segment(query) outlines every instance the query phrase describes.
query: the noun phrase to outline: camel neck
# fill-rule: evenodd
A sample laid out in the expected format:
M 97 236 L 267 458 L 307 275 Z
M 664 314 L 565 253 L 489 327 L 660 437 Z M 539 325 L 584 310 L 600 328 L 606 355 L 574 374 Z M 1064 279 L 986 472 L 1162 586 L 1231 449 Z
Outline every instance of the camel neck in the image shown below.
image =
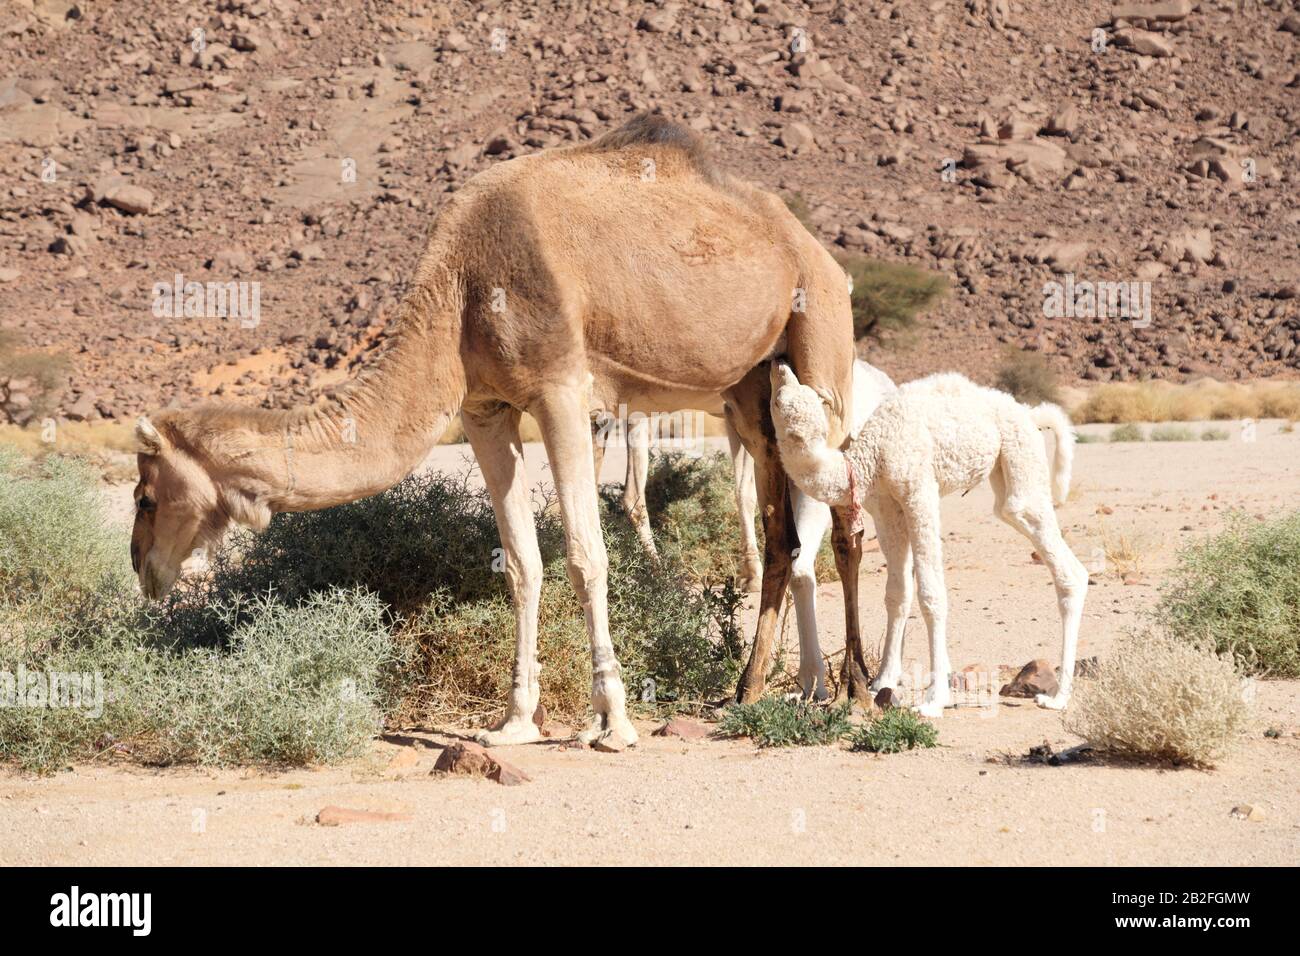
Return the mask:
M 351 380 L 313 404 L 281 413 L 226 408 L 219 411 L 221 429 L 205 427 L 197 416 L 188 423 L 201 436 L 219 432 L 240 437 L 218 442 L 197 440 L 217 472 L 248 496 L 265 504 L 272 512 L 318 510 L 373 495 L 396 484 L 418 467 L 454 419 L 465 396 L 465 376 L 459 352 L 459 322 L 449 310 L 434 310 L 431 295 L 419 289 L 406 299 L 385 343 Z

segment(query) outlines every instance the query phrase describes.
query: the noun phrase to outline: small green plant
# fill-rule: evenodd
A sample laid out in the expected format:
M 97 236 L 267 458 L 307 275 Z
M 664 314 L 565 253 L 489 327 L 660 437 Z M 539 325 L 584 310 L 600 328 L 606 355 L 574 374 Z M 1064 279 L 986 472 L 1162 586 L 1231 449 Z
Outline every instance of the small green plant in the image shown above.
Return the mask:
M 1225 441 L 1229 439 L 1229 434 L 1227 430 L 1219 427 L 1208 427 L 1201 432 L 1200 439 L 1204 441 Z
M 1127 634 L 1117 642 L 1111 656 L 1100 662 L 1094 676 L 1079 681 L 1065 716 L 1066 729 L 1086 739 L 1094 747 L 1129 757 L 1162 760 L 1203 767 L 1212 766 L 1225 755 L 1246 726 L 1248 714 L 1240 675 L 1230 658 L 1158 630 Z
M 1103 436 L 1091 433 L 1087 433 L 1080 431 L 1076 431 L 1076 444 L 1102 443 L 1108 440 Z
M 914 326 L 917 315 L 931 307 L 948 292 L 947 280 L 943 275 L 907 264 L 871 259 L 857 255 L 844 256 L 839 260 L 852 281 L 851 298 L 855 339 L 870 335 L 878 337 L 889 332 L 906 332 Z
M 1300 510 L 1272 520 L 1260 521 L 1244 513 L 1232 513 L 1223 532 L 1184 548 L 1165 582 L 1155 617 L 1169 633 L 1189 643 L 1212 646 L 1218 652 L 1231 654 L 1241 668 L 1257 676 L 1300 677 Z
M 1111 432 L 1109 438 L 1109 442 L 1140 442 L 1146 439 L 1145 433 L 1141 427 L 1134 423 L 1127 423 L 1115 427 Z
M 727 709 L 718 730 L 722 735 L 751 737 L 759 747 L 773 747 L 823 745 L 835 743 L 851 730 L 848 705 L 823 706 L 772 696 L 747 704 L 736 704 Z
M 1155 426 L 1150 433 L 1150 440 L 1160 442 L 1184 442 L 1197 440 L 1197 435 L 1190 427 L 1178 424 L 1167 423 Z
M 890 709 L 853 732 L 850 738 L 851 750 L 881 753 L 896 753 L 917 748 L 930 748 L 937 745 L 938 732 L 936 727 L 908 708 L 898 707 Z
M 996 387 L 1009 393 L 1020 402 L 1033 405 L 1045 402 L 1060 404 L 1060 389 L 1057 374 L 1042 354 L 1038 352 L 1007 348 L 1003 363 L 997 374 Z

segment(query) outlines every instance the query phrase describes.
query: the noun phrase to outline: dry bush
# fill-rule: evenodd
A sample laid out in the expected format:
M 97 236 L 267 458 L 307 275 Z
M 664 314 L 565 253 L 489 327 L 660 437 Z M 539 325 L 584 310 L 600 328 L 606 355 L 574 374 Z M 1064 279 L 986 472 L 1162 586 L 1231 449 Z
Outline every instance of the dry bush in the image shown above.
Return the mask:
M 1041 353 L 1010 348 L 1004 353 L 1004 361 L 997 374 L 996 387 L 1011 394 L 1019 402 L 1034 405 L 1044 402 L 1060 403 L 1061 395 L 1057 374 Z
M 1247 383 L 1226 383 L 1204 379 L 1193 383 L 1179 384 L 1161 381 L 1102 384 L 1091 390 L 1083 401 L 1072 410 L 1072 418 L 1081 423 L 1119 423 L 1277 418 L 1292 419 L 1300 417 L 1300 382 L 1274 381 Z
M 1172 761 L 1207 768 L 1223 758 L 1246 725 L 1248 714 L 1241 677 L 1230 659 L 1156 630 L 1127 635 L 1118 641 L 1111 657 L 1102 661 L 1094 677 L 1080 680 L 1065 716 L 1065 727 L 1098 748 L 1125 756 Z
M 917 316 L 940 300 L 948 291 L 947 278 L 941 274 L 907 264 L 873 259 L 858 255 L 844 255 L 836 257 L 852 281 L 851 299 L 855 340 L 869 335 L 878 337 L 887 333 L 905 333 L 912 330 Z

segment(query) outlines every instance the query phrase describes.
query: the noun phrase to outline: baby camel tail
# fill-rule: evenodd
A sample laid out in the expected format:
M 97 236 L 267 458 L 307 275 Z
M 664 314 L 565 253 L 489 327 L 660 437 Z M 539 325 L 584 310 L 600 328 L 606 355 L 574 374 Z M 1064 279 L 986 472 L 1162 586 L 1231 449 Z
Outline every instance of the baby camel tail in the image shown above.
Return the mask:
M 987 478 L 994 493 L 994 514 L 1030 539 L 1053 576 L 1062 623 L 1062 655 L 1057 695 L 1038 695 L 1039 705 L 1059 710 L 1066 705 L 1071 689 L 1080 621 L 1088 583 L 1087 571 L 1062 539 L 1052 506 L 1068 496 L 1074 437 L 1067 415 L 1055 405 L 1043 404 L 1031 409 L 1005 393 L 978 386 L 958 374 L 938 374 L 903 386 L 879 406 L 843 452 L 828 447 L 826 419 L 814 390 L 800 384 L 788 365 L 772 364 L 772 410 L 782 461 L 799 489 L 837 508 L 858 504 L 872 515 L 887 566 L 886 602 L 887 626 L 881 670 L 871 690 L 896 687 L 900 678 L 903 636 L 912 598 L 913 562 L 921 607 L 930 635 L 931 681 L 919 711 L 935 718 L 951 703 L 950 667 L 946 643 L 947 604 L 941 542 L 940 497 L 969 490 Z M 1050 428 L 1055 438 L 1054 464 L 1050 469 L 1038 427 Z

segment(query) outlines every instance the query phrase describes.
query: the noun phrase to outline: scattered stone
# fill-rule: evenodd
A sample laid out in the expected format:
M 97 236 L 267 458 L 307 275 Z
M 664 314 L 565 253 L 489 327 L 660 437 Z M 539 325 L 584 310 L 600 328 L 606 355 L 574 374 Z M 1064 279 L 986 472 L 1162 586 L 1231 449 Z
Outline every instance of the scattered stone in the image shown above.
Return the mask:
M 18 268 L 0 268 L 0 283 L 6 283 L 15 281 L 22 276 L 22 272 Z
M 1002 687 L 998 695 L 1003 697 L 1034 698 L 1039 694 L 1053 696 L 1059 691 L 1059 686 L 1053 665 L 1046 660 L 1036 659 L 1026 664 L 1012 681 Z
M 704 739 L 710 736 L 711 732 L 708 727 L 697 722 L 678 717 L 672 717 L 665 724 L 654 731 L 652 735 L 662 737 L 675 736 L 685 740 L 695 740 Z
M 874 699 L 875 706 L 882 710 L 889 710 L 895 708 L 900 708 L 906 706 L 902 694 L 895 688 L 882 688 L 877 694 Z
M 1230 812 L 1230 816 L 1236 819 L 1246 820 L 1252 822 L 1261 822 L 1266 819 L 1266 815 L 1262 808 L 1254 805 L 1244 804 L 1233 807 Z
M 154 194 L 146 188 L 125 183 L 118 185 L 113 185 L 104 193 L 104 200 L 109 204 L 120 210 L 131 214 L 144 215 L 149 213 L 153 207 L 154 201 Z
M 1141 30 L 1133 29 L 1115 31 L 1114 38 L 1115 45 L 1141 55 L 1162 58 L 1174 57 L 1176 50 L 1172 43 L 1162 35 Z
M 531 778 L 521 770 L 495 757 L 485 748 L 476 742 L 460 741 L 449 745 L 440 755 L 431 773 L 446 773 L 485 777 L 503 785 L 511 786 L 528 782 Z
M 330 805 L 325 807 L 316 815 L 315 822 L 319 825 L 332 827 L 355 823 L 394 822 L 410 821 L 413 816 L 408 813 L 361 810 Z
M 815 136 L 810 126 L 800 122 L 792 122 L 783 127 L 776 142 L 791 152 L 798 153 L 806 152 L 815 148 Z

